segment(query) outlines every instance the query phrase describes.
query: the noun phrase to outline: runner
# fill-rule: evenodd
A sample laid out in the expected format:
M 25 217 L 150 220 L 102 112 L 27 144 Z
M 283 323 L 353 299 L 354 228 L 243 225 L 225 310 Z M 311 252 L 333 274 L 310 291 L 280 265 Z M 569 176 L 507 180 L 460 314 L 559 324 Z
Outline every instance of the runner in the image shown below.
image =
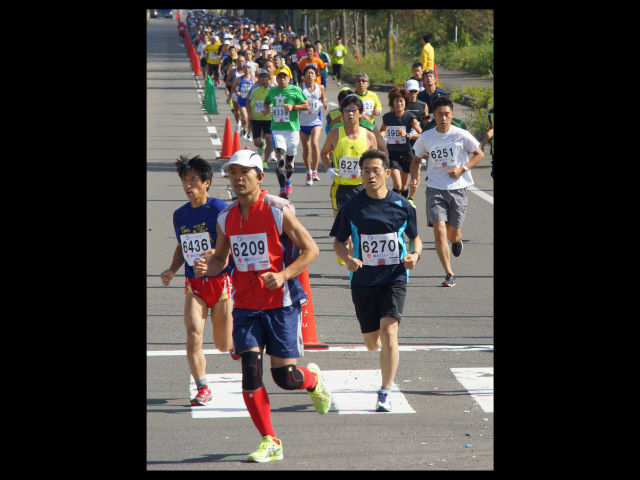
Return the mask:
M 246 100 L 251 90 L 256 82 L 255 78 L 252 74 L 251 66 L 250 62 L 245 61 L 243 64 L 243 75 L 237 78 L 234 83 L 233 89 L 236 93 L 238 106 L 239 107 L 240 123 L 242 124 L 240 136 L 246 140 L 250 140 L 250 127 L 247 109 L 248 108 Z
M 219 70 L 219 63 L 218 52 L 222 44 L 222 43 L 216 34 L 213 38 L 213 42 L 208 44 L 204 47 L 203 52 L 207 57 L 207 75 L 209 76 L 213 75 L 214 82 L 220 84 L 218 68 Z M 206 77 L 205 80 L 206 83 Z
M 272 118 L 270 114 L 264 115 L 261 113 L 264 108 L 264 100 L 270 89 L 274 87 L 269 86 L 269 71 L 265 69 L 259 69 L 258 83 L 254 86 L 249 95 L 247 102 L 250 107 L 248 112 L 252 130 L 254 144 L 257 148 L 258 154 L 262 156 L 264 152 L 263 161 L 263 170 L 267 168 L 267 164 L 266 160 L 270 157 L 273 151 L 273 147 L 271 133 L 271 122 Z
M 444 287 L 454 287 L 457 281 L 451 267 L 450 254 L 447 237 L 451 243 L 451 252 L 457 258 L 463 251 L 462 226 L 467 212 L 467 187 L 474 184 L 470 171 L 484 156 L 479 143 L 468 131 L 452 125 L 453 111 L 453 103 L 447 96 L 440 96 L 433 99 L 433 104 L 436 127 L 422 133 L 414 145 L 414 156 L 411 167 L 411 188 L 410 196 L 413 197 L 420 183 L 419 178 L 422 157 L 427 160 L 426 197 L 427 225 L 433 229 L 436 250 L 440 261 L 445 271 L 445 280 L 440 284 Z M 469 153 L 474 155 L 469 159 Z
M 417 118 L 411 113 L 405 111 L 405 107 L 410 101 L 410 94 L 408 89 L 395 87 L 388 94 L 391 111 L 383 115 L 381 131 L 386 137 L 394 192 L 399 193 L 407 199 L 408 195 L 410 170 L 413 156 L 410 140 L 416 140 L 422 132 Z M 415 207 L 412 200 L 409 202 Z
M 269 91 L 264 101 L 265 110 L 263 114 L 271 113 L 272 117 L 271 128 L 274 155 L 277 161 L 276 172 L 281 189 L 279 195 L 283 198 L 287 198 L 292 193 L 293 189 L 291 177 L 294 169 L 294 160 L 299 142 L 299 133 L 300 127 L 298 111 L 309 110 L 309 103 L 300 88 L 289 83 L 292 78 L 290 71 L 282 67 L 275 71 L 277 86 Z
M 298 62 L 298 66 L 302 74 L 302 79 L 304 82 L 304 73 L 307 65 L 313 65 L 318 73 L 316 77 L 316 83 L 321 84 L 321 80 L 319 74 L 319 72 L 325 68 L 325 64 L 320 58 L 315 51 L 315 47 L 311 44 L 307 44 L 305 48 L 306 56 Z
M 337 79 L 337 85 L 341 87 L 341 79 L 342 67 L 344 63 L 344 60 L 347 54 L 347 51 L 344 45 L 342 45 L 342 38 L 338 35 L 336 38 L 336 44 L 328 51 L 331 55 L 332 70 L 333 74 L 332 77 L 335 82 Z
M 225 202 L 209 195 L 208 191 L 212 181 L 212 167 L 198 155 L 190 159 L 182 155 L 175 163 L 178 175 L 181 179 L 183 190 L 190 201 L 173 212 L 173 224 L 178 243 L 175 249 L 170 267 L 161 273 L 160 277 L 163 285 L 167 287 L 181 266 L 185 264 L 185 284 L 184 321 L 187 337 L 187 359 L 190 371 L 197 387 L 197 394 L 191 401 L 191 405 L 205 405 L 213 398 L 206 376 L 206 358 L 202 349 L 204 328 L 210 308 L 214 342 L 217 349 L 223 352 L 231 351 L 233 347 L 232 335 L 232 285 L 230 275 L 231 267 L 226 265 L 216 275 L 195 277 L 193 263 L 204 251 L 213 249 L 218 238 L 215 224 L 218 214 L 228 206 Z
M 271 374 L 276 385 L 285 390 L 307 390 L 318 413 L 326 414 L 331 405 L 331 394 L 317 365 L 297 366 L 297 359 L 304 355 L 301 323 L 302 319 L 300 301 L 307 297 L 297 277 L 319 256 L 319 248 L 309 233 L 296 217 L 294 205 L 289 201 L 269 194 L 260 187 L 264 177 L 261 158 L 249 150 L 239 150 L 223 168 L 228 168 L 231 185 L 238 198 L 218 216 L 217 227 L 218 237 L 214 253 L 196 262 L 196 275 L 215 274 L 225 267 L 230 252 L 236 264 L 233 274 L 235 288 L 233 316 L 233 337 L 235 348 L 241 358 L 243 399 L 253 422 L 262 437 L 257 449 L 247 457 L 250 462 L 267 462 L 283 459 L 283 442 L 276 436 L 271 421 L 271 408 L 268 395 L 262 381 L 264 348 L 271 359 Z
M 350 284 L 353 304 L 366 347 L 371 352 L 381 350 L 379 358 L 382 378 L 382 384 L 377 393 L 376 411 L 389 413 L 392 409 L 390 395 L 399 361 L 398 338 L 398 329 L 403 309 L 409 273 L 420 259 L 422 243 L 418 233 L 415 210 L 404 197 L 387 189 L 385 182 L 391 172 L 386 154 L 376 148 L 364 152 L 359 161 L 365 188 L 347 201 L 338 212 L 329 235 L 335 237 L 333 247 L 336 254 L 346 264 L 350 273 Z M 353 253 L 347 250 L 344 243 L 349 238 L 353 238 Z
M 361 155 L 369 149 L 377 147 L 377 140 L 372 131 L 360 126 L 359 121 L 364 108 L 361 100 L 355 95 L 348 95 L 342 100 L 341 107 L 342 113 L 345 118 L 345 123 L 330 131 L 325 140 L 320 156 L 322 162 L 332 183 L 330 190 L 330 197 L 334 217 L 345 202 L 364 188 L 358 161 Z M 343 265 L 342 260 L 338 256 L 338 264 Z M 329 159 L 330 153 L 333 153 L 333 159 Z
M 369 121 L 375 124 L 374 116 L 380 115 L 382 111 L 382 105 L 376 93 L 368 91 L 369 83 L 369 76 L 365 73 L 357 73 L 355 79 L 356 93 L 362 101 L 364 106 L 364 117 Z
M 310 105 L 309 110 L 303 111 L 299 114 L 300 128 L 300 138 L 303 149 L 303 160 L 307 171 L 305 184 L 312 185 L 314 181 L 319 181 L 318 170 L 320 153 L 319 142 L 322 126 L 322 107 L 326 110 L 328 106 L 325 95 L 325 91 L 324 87 L 316 82 L 319 75 L 314 63 L 308 63 L 304 69 L 302 90 Z
M 331 58 L 327 52 L 322 51 L 322 43 L 317 39 L 314 43 L 316 50 L 317 54 L 324 63 L 326 67 L 320 71 L 321 84 L 326 88 L 327 86 L 327 82 L 329 71 L 329 66 L 331 63 Z

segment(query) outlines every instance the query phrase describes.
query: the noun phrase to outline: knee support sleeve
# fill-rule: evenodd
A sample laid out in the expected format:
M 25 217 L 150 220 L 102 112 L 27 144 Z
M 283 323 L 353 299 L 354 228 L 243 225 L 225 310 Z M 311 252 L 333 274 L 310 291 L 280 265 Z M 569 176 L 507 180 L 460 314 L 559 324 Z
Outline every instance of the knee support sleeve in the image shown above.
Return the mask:
M 263 371 L 262 358 L 262 353 L 253 351 L 249 351 L 241 353 L 242 373 L 242 386 L 244 391 L 252 391 L 260 389 L 263 385 L 262 376 Z
M 301 389 L 304 383 L 304 376 L 302 372 L 297 370 L 296 365 L 289 365 L 276 368 L 271 368 L 272 376 L 276 384 L 281 388 L 288 390 L 296 390 Z
M 294 164 L 294 156 L 287 155 L 286 158 L 285 166 L 285 170 L 288 174 L 289 173 L 293 172 Z

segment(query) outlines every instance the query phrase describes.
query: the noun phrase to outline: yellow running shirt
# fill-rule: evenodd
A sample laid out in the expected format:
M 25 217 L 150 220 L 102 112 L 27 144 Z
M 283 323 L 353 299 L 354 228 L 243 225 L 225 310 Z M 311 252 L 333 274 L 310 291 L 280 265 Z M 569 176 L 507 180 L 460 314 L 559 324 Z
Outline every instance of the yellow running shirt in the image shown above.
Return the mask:
M 359 129 L 360 136 L 355 140 L 350 140 L 345 133 L 344 126 L 338 127 L 339 137 L 337 145 L 333 153 L 333 167 L 339 170 L 341 176 L 334 177 L 333 183 L 341 185 L 358 185 L 363 183 L 359 166 L 359 160 L 363 153 L 368 150 L 367 135 L 367 130 L 363 128 Z

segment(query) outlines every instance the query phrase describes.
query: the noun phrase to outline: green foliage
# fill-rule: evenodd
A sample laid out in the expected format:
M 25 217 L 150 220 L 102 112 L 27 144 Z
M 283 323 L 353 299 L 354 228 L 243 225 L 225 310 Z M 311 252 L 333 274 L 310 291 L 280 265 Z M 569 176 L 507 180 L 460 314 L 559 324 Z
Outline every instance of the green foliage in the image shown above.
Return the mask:
M 485 41 L 480 43 L 472 44 L 462 47 L 454 42 L 450 42 L 445 46 L 436 50 L 436 58 L 437 64 L 447 68 L 465 71 L 486 77 L 490 76 L 489 71 L 494 72 L 493 44 Z
M 470 133 L 480 142 L 488 130 L 490 125 L 486 108 L 473 108 L 470 113 L 465 112 L 462 116 L 462 119 L 465 123 Z
M 487 88 L 471 86 L 467 86 L 461 91 L 456 88 L 446 88 L 446 84 L 443 88 L 449 91 L 451 100 L 461 102 L 463 94 L 476 99 L 477 99 L 476 107 L 481 107 L 488 108 L 488 105 L 494 105 L 494 88 Z
M 369 77 L 371 83 L 391 83 L 395 85 L 403 85 L 412 76 L 411 65 L 415 59 L 394 55 L 394 69 L 392 73 L 385 70 L 385 52 L 371 52 L 365 58 L 362 55 L 359 63 L 353 54 L 348 55 L 345 59 L 343 70 L 347 75 L 355 76 L 358 72 L 365 72 Z

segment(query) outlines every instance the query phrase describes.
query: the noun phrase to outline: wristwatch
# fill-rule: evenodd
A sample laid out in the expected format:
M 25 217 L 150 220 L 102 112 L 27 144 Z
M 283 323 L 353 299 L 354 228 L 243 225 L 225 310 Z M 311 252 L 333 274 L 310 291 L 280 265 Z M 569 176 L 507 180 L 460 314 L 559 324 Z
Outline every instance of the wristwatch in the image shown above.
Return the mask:
M 466 165 L 466 164 L 462 166 L 464 172 L 469 172 L 469 168 Z

